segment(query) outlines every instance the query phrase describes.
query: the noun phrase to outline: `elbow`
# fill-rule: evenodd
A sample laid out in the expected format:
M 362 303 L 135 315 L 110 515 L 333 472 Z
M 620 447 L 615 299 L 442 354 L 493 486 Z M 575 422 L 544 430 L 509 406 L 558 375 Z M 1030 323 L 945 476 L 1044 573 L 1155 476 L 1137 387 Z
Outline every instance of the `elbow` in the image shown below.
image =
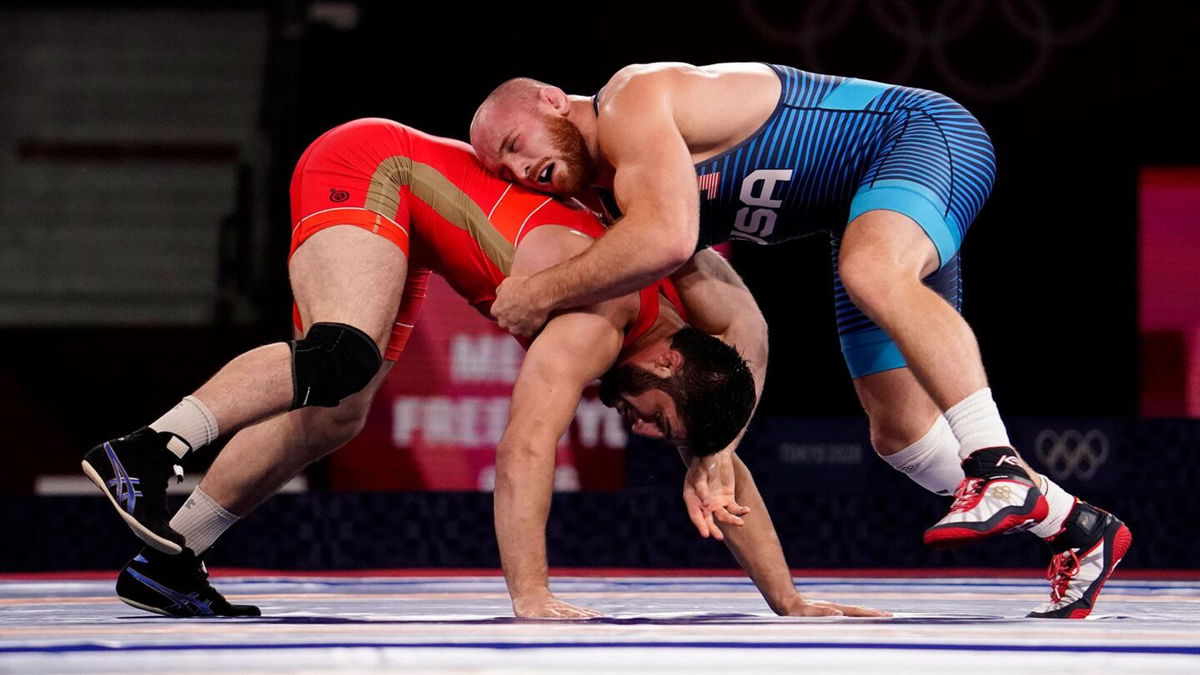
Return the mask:
M 752 337 L 742 342 L 744 351 L 743 357 L 748 363 L 758 379 L 765 373 L 769 350 L 769 341 L 768 326 L 760 313 L 753 321 L 749 321 L 744 334 Z
M 521 460 L 534 454 L 531 445 L 525 442 L 508 440 L 510 439 L 504 437 L 496 447 L 496 457 L 497 465 Z
M 519 477 L 526 471 L 523 467 L 527 464 L 529 455 L 527 449 L 517 444 L 509 444 L 501 443 L 496 448 L 496 455 L 494 469 L 494 488 L 497 494 L 506 494 L 520 482 Z
M 769 344 L 769 328 L 764 316 L 755 307 L 755 311 L 746 311 L 736 321 L 732 330 L 728 331 L 723 338 L 728 342 L 732 342 L 738 345 L 743 352 L 743 357 L 752 362 L 765 363 L 768 354 Z
M 670 268 L 665 274 L 673 272 L 685 264 L 693 256 L 697 238 L 693 237 L 689 240 L 682 241 L 671 247 L 669 252 Z
M 670 267 L 662 274 L 670 274 L 691 259 L 694 254 L 699 238 L 699 225 L 698 212 L 680 216 L 680 211 L 668 212 L 660 211 L 653 220 L 658 223 L 656 248 L 665 265 L 669 263 Z
M 669 275 L 687 262 L 694 254 L 699 238 L 699 219 L 698 208 L 689 209 L 659 205 L 656 209 L 644 209 L 632 208 L 621 221 L 635 224 L 628 234 L 626 253 L 640 258 L 642 270 L 647 275 L 653 274 L 656 278 Z
M 664 228 L 664 235 L 658 249 L 662 258 L 663 268 L 661 274 L 665 276 L 680 268 L 694 255 L 698 239 L 698 232 L 696 227 L 686 227 Z
M 513 480 L 534 470 L 546 460 L 547 452 L 540 444 L 524 440 L 511 441 L 505 437 L 496 447 L 496 461 L 495 465 L 497 482 L 508 480 Z M 554 462 L 552 453 L 549 461 Z

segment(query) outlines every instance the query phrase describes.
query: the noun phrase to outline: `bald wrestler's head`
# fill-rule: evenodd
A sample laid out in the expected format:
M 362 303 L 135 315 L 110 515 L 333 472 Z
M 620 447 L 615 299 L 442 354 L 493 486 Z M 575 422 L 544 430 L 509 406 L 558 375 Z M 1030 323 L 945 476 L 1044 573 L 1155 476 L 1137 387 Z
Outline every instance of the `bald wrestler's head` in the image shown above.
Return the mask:
M 565 196 L 575 196 L 589 188 L 595 175 L 595 163 L 578 128 L 568 117 L 571 109 L 570 99 L 561 89 L 529 78 L 516 78 L 504 82 L 487 97 L 477 110 L 471 124 L 470 139 L 479 158 L 486 167 L 503 178 L 540 191 Z

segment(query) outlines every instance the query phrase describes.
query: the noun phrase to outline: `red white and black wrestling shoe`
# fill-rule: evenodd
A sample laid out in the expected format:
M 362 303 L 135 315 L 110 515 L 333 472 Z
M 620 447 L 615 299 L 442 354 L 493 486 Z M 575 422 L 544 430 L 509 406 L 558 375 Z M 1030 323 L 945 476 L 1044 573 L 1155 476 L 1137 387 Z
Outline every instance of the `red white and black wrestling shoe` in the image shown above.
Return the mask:
M 966 476 L 955 491 L 955 500 L 948 514 L 925 532 L 924 540 L 927 545 L 942 548 L 961 545 L 992 536 L 1023 531 L 1045 518 L 1048 513 L 1048 504 L 1034 480 L 1021 466 L 1015 451 L 1008 447 L 995 447 L 976 450 L 962 464 Z
M 1050 602 L 1042 605 L 1026 616 L 1035 618 L 1053 618 L 1082 619 L 1089 615 L 1104 584 L 1111 576 L 1130 546 L 1132 538 L 1130 530 L 1123 522 L 1111 514 L 1078 500 L 1064 523 L 1063 531 L 1047 541 L 1054 554 L 1046 575 L 1051 584 Z

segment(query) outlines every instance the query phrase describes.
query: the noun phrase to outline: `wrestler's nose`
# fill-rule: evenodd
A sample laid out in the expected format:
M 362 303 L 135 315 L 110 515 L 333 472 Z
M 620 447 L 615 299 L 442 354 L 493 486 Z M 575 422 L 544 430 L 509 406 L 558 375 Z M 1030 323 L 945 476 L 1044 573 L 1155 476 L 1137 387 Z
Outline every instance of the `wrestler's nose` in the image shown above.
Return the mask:
M 663 434 L 656 424 L 643 420 L 637 420 L 633 425 L 631 430 L 635 435 L 655 439 L 663 438 Z
M 515 159 L 511 159 L 503 164 L 512 176 L 511 180 L 518 181 L 524 181 L 529 179 L 529 173 L 531 170 L 531 163 Z

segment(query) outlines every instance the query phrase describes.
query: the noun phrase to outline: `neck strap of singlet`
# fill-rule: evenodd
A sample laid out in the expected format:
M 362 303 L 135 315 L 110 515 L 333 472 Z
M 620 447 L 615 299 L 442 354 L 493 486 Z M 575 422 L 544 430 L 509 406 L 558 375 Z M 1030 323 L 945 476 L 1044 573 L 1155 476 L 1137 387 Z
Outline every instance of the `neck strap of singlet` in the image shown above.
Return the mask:
M 622 344 L 622 349 L 626 349 L 634 342 L 647 333 L 654 324 L 660 313 L 660 294 L 666 298 L 673 306 L 677 314 L 686 322 L 687 315 L 677 290 L 670 280 L 665 279 L 643 289 L 639 293 L 639 311 Z
M 603 91 L 602 89 L 598 91 L 591 97 L 592 105 L 595 114 L 598 118 L 599 113 L 599 109 L 598 102 L 599 97 Z
M 643 288 L 639 293 L 639 309 L 632 325 L 626 333 L 621 349 L 627 348 L 638 339 L 647 333 L 653 325 L 659 314 L 659 306 L 658 297 L 661 282 Z

